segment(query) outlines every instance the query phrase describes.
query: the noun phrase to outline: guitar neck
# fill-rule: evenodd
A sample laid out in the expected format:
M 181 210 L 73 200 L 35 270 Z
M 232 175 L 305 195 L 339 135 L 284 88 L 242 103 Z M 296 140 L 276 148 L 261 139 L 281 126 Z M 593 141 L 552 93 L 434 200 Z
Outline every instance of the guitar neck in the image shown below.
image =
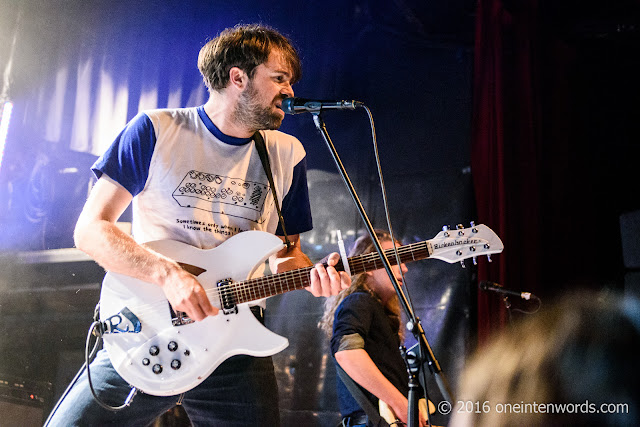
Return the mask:
M 249 280 L 235 284 L 235 300 L 239 303 L 249 302 L 295 290 L 302 289 L 310 285 L 310 271 L 313 267 L 302 268 Z M 376 251 L 374 252 L 348 258 L 349 270 L 353 275 L 384 268 L 383 262 Z M 407 263 L 430 257 L 429 246 L 430 241 L 424 241 L 408 245 L 397 247 L 400 263 Z M 393 249 L 389 249 L 384 252 L 391 265 L 395 265 L 398 263 Z M 339 271 L 345 270 L 341 259 L 335 267 Z

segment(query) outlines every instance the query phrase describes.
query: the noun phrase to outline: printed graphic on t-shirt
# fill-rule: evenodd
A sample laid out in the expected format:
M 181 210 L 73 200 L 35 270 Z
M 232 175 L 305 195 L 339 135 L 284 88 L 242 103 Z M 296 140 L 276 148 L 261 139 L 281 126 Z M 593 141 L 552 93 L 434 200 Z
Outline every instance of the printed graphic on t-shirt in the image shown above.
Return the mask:
M 171 195 L 181 207 L 200 209 L 210 212 L 237 217 L 259 223 L 263 222 L 262 214 L 266 198 L 270 189 L 269 185 L 215 174 L 191 170 L 186 175 Z
M 229 237 L 233 236 L 241 232 L 248 231 L 236 226 L 226 225 L 219 225 L 215 223 L 201 221 L 190 219 L 177 219 L 176 223 L 182 226 L 183 229 L 188 230 L 207 232 L 211 233 L 218 234 Z

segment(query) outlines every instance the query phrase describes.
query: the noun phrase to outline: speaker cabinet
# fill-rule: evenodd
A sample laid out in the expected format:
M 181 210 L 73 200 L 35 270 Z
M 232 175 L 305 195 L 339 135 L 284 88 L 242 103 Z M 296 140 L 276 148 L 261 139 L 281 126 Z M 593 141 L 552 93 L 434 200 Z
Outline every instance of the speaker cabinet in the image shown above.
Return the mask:
M 0 374 L 0 411 L 1 417 L 0 424 L 4 427 L 37 427 L 42 426 L 48 414 L 46 412 L 50 405 L 52 394 L 52 384 L 47 382 L 31 381 Z

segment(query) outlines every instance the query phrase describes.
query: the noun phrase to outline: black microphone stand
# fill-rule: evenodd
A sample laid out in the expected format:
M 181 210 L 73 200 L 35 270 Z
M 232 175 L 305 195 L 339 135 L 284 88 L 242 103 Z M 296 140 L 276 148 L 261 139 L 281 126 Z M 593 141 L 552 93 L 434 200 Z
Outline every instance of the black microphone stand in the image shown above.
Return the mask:
M 503 296 L 503 300 L 505 307 L 507 311 L 508 316 L 509 326 L 513 326 L 512 314 L 511 307 L 512 305 L 508 295 Z
M 415 314 L 405 294 L 392 271 L 389 261 L 381 246 L 380 242 L 352 184 L 327 131 L 321 116 L 322 109 L 311 112 L 316 127 L 326 143 L 341 176 L 359 212 L 378 254 L 399 298 L 401 304 L 407 317 L 407 328 L 415 337 L 418 342 L 418 354 L 414 356 L 418 360 L 407 360 L 407 352 L 402 353 L 408 368 L 410 391 L 408 422 L 408 427 L 418 427 L 418 402 L 419 396 L 415 392 L 417 388 L 416 384 L 416 373 L 425 366 L 423 362 L 427 362 L 430 370 L 434 376 L 444 399 L 453 405 L 452 394 L 449 386 L 428 342 L 419 318 Z

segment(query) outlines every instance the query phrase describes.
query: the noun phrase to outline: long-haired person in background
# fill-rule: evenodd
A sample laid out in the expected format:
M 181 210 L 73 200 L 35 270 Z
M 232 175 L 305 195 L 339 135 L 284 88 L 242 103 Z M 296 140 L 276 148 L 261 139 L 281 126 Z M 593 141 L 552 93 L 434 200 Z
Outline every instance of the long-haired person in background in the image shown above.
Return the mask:
M 401 421 L 406 422 L 408 402 L 407 397 L 408 391 L 406 366 L 398 350 L 403 338 L 402 333 L 399 300 L 385 269 L 381 269 L 352 276 L 351 285 L 336 296 L 327 299 L 324 313 L 319 325 L 331 338 L 331 352 L 338 364 L 357 384 L 374 407 L 378 408 L 378 400 L 384 401 Z M 343 382 L 337 377 L 337 388 L 340 410 L 343 417 L 342 426 L 368 425 L 365 410 L 360 407 Z M 357 239 L 348 256 L 353 256 L 374 252 L 376 248 L 368 234 Z M 393 248 L 391 237 L 386 231 L 376 230 L 376 234 L 384 250 Z M 395 276 L 402 284 L 402 272 L 407 272 L 407 267 L 403 264 L 391 267 Z M 420 421 L 423 426 L 426 421 L 421 414 Z

